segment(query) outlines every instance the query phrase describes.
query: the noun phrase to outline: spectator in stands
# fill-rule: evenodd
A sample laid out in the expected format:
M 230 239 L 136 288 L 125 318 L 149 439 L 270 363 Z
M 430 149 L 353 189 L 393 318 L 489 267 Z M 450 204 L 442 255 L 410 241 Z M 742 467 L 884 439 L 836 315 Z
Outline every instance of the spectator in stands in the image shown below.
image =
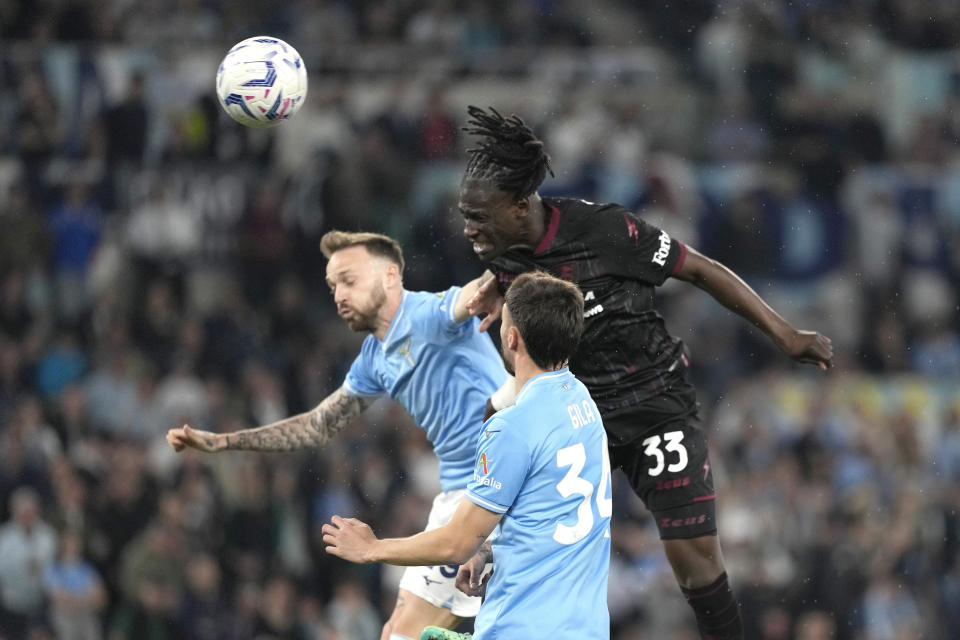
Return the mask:
M 45 613 L 44 573 L 53 561 L 56 551 L 56 534 L 51 526 L 41 519 L 40 511 L 41 505 L 39 496 L 33 489 L 22 487 L 14 491 L 10 499 L 11 519 L 0 527 L 0 631 L 8 633 L 14 638 L 25 636 L 32 623 L 38 622 Z
M 50 602 L 49 616 L 58 640 L 100 640 L 102 636 L 102 621 L 99 616 L 106 603 L 106 592 L 97 571 L 81 556 L 81 539 L 74 531 L 66 530 L 60 534 L 58 557 L 46 568 L 44 575 L 44 587 Z

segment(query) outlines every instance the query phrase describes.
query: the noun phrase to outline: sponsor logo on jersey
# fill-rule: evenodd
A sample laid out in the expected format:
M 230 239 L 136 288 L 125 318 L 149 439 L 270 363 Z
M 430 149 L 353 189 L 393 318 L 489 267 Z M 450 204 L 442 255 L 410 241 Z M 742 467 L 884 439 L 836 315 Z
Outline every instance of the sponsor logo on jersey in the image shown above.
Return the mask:
M 603 312 L 604 308 L 602 304 L 599 304 L 593 307 L 592 307 L 584 312 L 583 317 L 585 318 L 589 318 L 599 314 Z
M 666 260 L 669 255 L 670 245 L 670 237 L 665 231 L 661 231 L 659 238 L 659 242 L 660 244 L 652 259 L 653 262 L 661 266 L 665 266 Z

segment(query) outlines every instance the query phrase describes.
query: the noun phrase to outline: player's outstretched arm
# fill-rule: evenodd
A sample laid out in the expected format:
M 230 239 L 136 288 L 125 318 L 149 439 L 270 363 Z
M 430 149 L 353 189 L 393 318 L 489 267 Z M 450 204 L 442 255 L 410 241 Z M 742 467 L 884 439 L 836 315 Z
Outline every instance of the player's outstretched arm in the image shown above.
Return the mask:
M 471 306 L 477 297 L 478 292 L 482 290 L 484 285 L 491 284 L 496 291 L 496 279 L 492 271 L 486 270 L 482 275 L 462 286 L 461 291 L 456 303 L 454 314 L 456 322 L 461 323 L 477 313 L 486 313 L 486 310 L 474 310 Z
M 333 516 L 330 523 L 322 526 L 323 540 L 327 553 L 355 563 L 381 562 L 402 566 L 421 566 L 463 563 L 470 559 L 496 526 L 503 514 L 492 512 L 477 505 L 467 499 L 462 499 L 454 515 L 446 525 L 405 538 L 377 539 L 368 525 L 356 519 Z
M 223 434 L 197 430 L 185 425 L 181 428 L 168 430 L 166 439 L 177 453 L 188 447 L 211 453 L 226 450 L 244 450 L 270 452 L 290 451 L 308 447 L 323 446 L 328 442 L 373 402 L 375 398 L 363 398 L 351 395 L 342 386 L 327 397 L 313 410 L 261 427 Z
M 460 302 L 464 304 L 465 317 L 472 315 L 485 315 L 479 327 L 480 332 L 485 331 L 500 317 L 503 304 L 503 298 L 499 290 L 496 277 L 488 270 L 478 279 L 468 284 L 458 301 L 457 313 L 461 313 Z M 465 295 L 467 287 L 476 283 L 476 287 L 472 296 Z
M 687 246 L 687 255 L 681 267 L 673 277 L 691 283 L 709 293 L 723 305 L 742 316 L 766 333 L 785 354 L 799 362 L 818 365 L 825 370 L 832 366 L 833 351 L 831 339 L 816 332 L 797 330 L 775 311 L 735 273 L 720 263 L 705 256 Z

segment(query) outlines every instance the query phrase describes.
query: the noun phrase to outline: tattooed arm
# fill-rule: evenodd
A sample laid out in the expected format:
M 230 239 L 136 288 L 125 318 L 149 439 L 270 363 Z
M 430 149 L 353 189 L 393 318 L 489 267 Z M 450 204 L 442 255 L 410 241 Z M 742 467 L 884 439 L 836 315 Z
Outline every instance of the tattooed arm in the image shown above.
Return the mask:
M 228 449 L 276 452 L 323 446 L 328 442 L 373 402 L 375 398 L 363 398 L 351 395 L 342 386 L 326 398 L 313 410 L 261 427 L 224 434 L 220 434 L 192 429 L 188 425 L 168 431 L 167 442 L 178 452 L 189 446 L 205 452 L 216 452 Z

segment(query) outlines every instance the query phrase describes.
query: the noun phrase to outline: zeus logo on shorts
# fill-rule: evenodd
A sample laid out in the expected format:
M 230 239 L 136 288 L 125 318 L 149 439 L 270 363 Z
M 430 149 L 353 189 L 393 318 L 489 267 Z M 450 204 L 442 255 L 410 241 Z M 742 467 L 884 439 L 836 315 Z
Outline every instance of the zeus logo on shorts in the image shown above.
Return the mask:
M 661 231 L 659 238 L 660 244 L 652 259 L 652 262 L 664 267 L 666 260 L 669 254 L 670 246 L 670 237 L 665 231 Z
M 660 521 L 661 529 L 674 528 L 685 526 L 691 526 L 705 523 L 707 519 L 707 514 L 702 514 L 698 516 L 692 516 L 681 518 L 662 517 Z

